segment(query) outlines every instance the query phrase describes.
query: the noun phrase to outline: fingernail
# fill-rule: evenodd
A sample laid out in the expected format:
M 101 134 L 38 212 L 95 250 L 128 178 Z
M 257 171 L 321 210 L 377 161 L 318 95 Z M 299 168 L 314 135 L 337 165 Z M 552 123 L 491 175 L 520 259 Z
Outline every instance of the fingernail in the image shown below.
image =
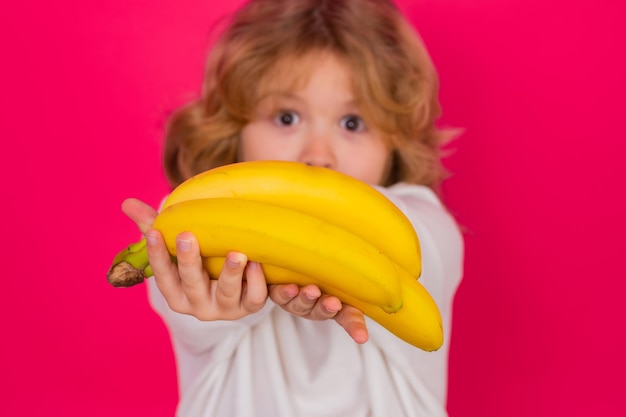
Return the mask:
M 339 311 L 333 308 L 327 307 L 329 306 L 324 306 L 324 308 L 327 312 L 331 313 L 335 313 Z
M 237 268 L 241 264 L 241 260 L 236 256 L 232 255 L 228 254 L 230 255 L 227 255 L 226 261 L 229 267 L 232 268 Z
M 254 262 L 250 261 L 252 262 L 248 262 L 247 267 L 248 269 L 253 270 L 258 268 L 259 267 L 259 263 L 258 262 Z
M 340 305 L 339 304 L 338 308 L 335 306 L 329 306 L 325 305 L 324 307 L 327 312 L 332 313 L 336 313 L 341 310 L 342 306 Z
M 157 244 L 157 239 L 154 233 L 150 232 L 149 232 L 145 235 L 147 243 L 152 246 Z
M 177 239 L 177 246 L 178 250 L 183 251 L 181 252 L 186 252 L 190 251 L 191 247 L 191 242 L 190 240 L 182 239 Z

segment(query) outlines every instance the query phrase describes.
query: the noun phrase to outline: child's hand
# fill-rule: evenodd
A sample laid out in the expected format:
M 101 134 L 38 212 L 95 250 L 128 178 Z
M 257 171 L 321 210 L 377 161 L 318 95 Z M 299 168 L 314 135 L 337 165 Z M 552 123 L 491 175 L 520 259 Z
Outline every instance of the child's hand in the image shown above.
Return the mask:
M 191 315 L 201 320 L 234 320 L 255 312 L 261 309 L 265 303 L 268 295 L 264 274 L 258 264 L 253 262 L 248 263 L 246 256 L 240 253 L 232 252 L 227 255 L 227 260 L 218 280 L 211 280 L 203 266 L 197 241 L 191 233 L 183 233 L 177 237 L 177 264 L 173 263 L 160 233 L 150 229 L 157 212 L 153 209 L 137 199 L 128 199 L 122 204 L 122 209 L 137 225 L 146 236 L 149 261 L 158 287 L 172 310 L 181 313 Z
M 310 285 L 300 288 L 294 284 L 289 285 L 270 285 L 270 298 L 288 312 L 312 320 L 320 320 L 333 319 L 358 343 L 365 343 L 368 339 L 368 334 L 363 313 L 354 307 L 343 303 L 336 297 L 320 293 L 320 289 L 314 285 Z
M 123 212 L 135 222 L 148 241 L 148 255 L 156 283 L 171 309 L 180 313 L 193 315 L 201 320 L 236 319 L 257 311 L 263 307 L 268 295 L 267 285 L 261 268 L 254 262 L 247 263 L 247 259 L 244 254 L 232 252 L 227 255 L 228 260 L 218 280 L 211 280 L 203 266 L 197 241 L 191 233 L 184 233 L 178 236 L 177 243 L 178 265 L 173 263 L 160 234 L 151 228 L 157 213 L 153 208 L 136 199 L 127 199 L 122 206 Z M 317 286 L 309 285 L 302 288 L 293 285 L 271 285 L 269 293 L 271 299 L 286 311 L 304 318 L 315 320 L 334 319 L 358 343 L 365 343 L 369 337 L 363 313 L 354 307 L 344 304 L 336 297 L 323 294 Z

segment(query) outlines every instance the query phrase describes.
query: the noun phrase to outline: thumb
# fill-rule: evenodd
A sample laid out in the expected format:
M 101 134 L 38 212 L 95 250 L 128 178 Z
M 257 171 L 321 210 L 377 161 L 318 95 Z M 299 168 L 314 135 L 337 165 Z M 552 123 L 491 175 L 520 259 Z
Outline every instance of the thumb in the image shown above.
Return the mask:
M 132 221 L 136 223 L 141 233 L 145 233 L 150 230 L 157 214 L 156 210 L 147 204 L 135 198 L 128 198 L 122 202 L 121 208 L 124 214 L 128 216 Z

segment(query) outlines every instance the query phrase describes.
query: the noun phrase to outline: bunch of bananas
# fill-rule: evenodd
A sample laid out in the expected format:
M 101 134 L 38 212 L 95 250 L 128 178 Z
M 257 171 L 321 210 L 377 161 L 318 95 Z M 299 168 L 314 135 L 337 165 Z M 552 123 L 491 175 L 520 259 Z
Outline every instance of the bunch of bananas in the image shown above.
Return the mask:
M 343 302 L 353 306 L 403 340 L 426 351 L 437 350 L 443 343 L 443 333 L 440 314 L 436 304 L 418 279 L 421 273 L 421 260 L 419 240 L 409 220 L 392 202 L 374 188 L 353 178 L 329 169 L 282 161 L 255 161 L 237 163 L 216 168 L 194 176 L 175 188 L 165 201 L 152 227 L 161 232 L 172 257 L 176 257 L 176 236 L 183 231 L 192 232 L 198 240 L 205 267 L 212 278 L 218 277 L 227 253 L 234 250 L 243 253 L 251 260 L 261 264 L 268 284 L 316 284 L 324 293 L 336 296 Z M 145 238 L 123 250 L 115 257 L 107 275 L 109 282 L 116 287 L 130 287 L 152 275 L 147 256 Z

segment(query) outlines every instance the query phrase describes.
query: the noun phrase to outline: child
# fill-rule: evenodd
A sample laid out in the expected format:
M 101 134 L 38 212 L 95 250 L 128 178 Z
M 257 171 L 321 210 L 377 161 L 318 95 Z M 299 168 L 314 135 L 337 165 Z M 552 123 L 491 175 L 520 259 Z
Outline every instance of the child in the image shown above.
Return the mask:
M 437 150 L 443 135 L 433 125 L 439 114 L 436 73 L 417 35 L 389 0 L 250 0 L 235 15 L 209 56 L 202 98 L 177 112 L 169 123 L 164 156 L 165 171 L 172 187 L 195 174 L 220 165 L 249 160 L 287 160 L 334 169 L 376 186 L 410 218 L 421 240 L 424 271 L 420 279 L 441 309 L 446 341 L 439 351 L 427 353 L 404 342 L 354 308 L 322 292 L 315 286 L 275 285 L 268 288 L 261 268 L 241 253 L 230 252 L 219 280 L 211 279 L 202 268 L 197 241 L 190 233 L 182 233 L 177 239 L 178 265 L 172 263 L 159 233 L 149 228 L 157 212 L 137 199 L 126 199 L 122 208 L 147 236 L 150 263 L 155 275 L 148 283 L 150 301 L 169 327 L 177 361 L 180 393 L 178 416 L 251 416 L 286 417 L 313 416 L 445 416 L 448 356 L 453 297 L 462 275 L 463 241 L 455 223 L 440 202 L 435 192 L 444 175 Z

